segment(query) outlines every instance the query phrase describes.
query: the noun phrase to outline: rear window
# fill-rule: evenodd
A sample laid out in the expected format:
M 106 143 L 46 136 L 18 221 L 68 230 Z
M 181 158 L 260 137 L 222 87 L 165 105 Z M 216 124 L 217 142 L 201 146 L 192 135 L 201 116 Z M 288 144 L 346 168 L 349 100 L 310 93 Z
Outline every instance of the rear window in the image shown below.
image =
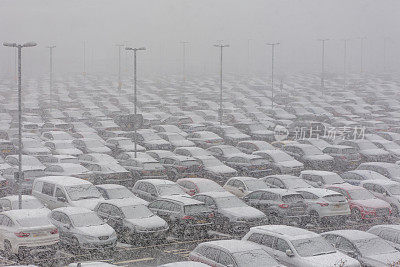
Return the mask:
M 263 159 L 252 159 L 251 162 L 251 164 L 256 165 L 267 165 L 269 162 L 267 160 Z
M 357 152 L 357 150 L 356 149 L 352 147 L 353 148 L 346 148 L 341 151 L 345 154 L 356 154 Z
M 190 160 L 188 161 L 183 161 L 181 162 L 182 166 L 196 166 L 201 165 L 195 160 Z
M 196 214 L 210 212 L 212 211 L 204 204 L 196 204 L 194 205 L 188 205 L 184 206 L 184 213 L 187 214 Z
M 345 202 L 346 200 L 344 196 L 342 195 L 329 195 L 324 197 L 322 197 L 326 200 L 330 202 Z
M 20 225 L 24 227 L 31 227 L 46 226 L 50 226 L 51 224 L 48 219 L 48 218 L 44 216 L 45 217 L 30 217 L 18 219 L 17 222 Z
M 286 203 L 293 203 L 298 202 L 303 200 L 303 197 L 299 194 L 291 194 L 293 195 L 288 195 L 282 196 L 282 201 Z

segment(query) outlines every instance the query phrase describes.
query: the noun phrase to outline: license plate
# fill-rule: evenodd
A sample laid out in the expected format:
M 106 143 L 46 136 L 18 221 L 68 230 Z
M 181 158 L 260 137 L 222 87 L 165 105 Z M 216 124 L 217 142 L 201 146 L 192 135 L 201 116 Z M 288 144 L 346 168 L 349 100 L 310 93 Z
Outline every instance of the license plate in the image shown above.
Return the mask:
M 334 207 L 335 209 L 339 209 L 343 206 L 339 204 L 335 204 Z
M 208 222 L 204 220 L 200 220 L 198 221 L 197 222 L 197 223 L 202 224 L 206 223 Z
M 190 174 L 186 176 L 192 178 L 197 177 L 196 174 Z
M 10 150 L 2 150 L 3 153 L 10 153 L 12 151 Z
M 46 234 L 40 233 L 36 233 L 38 234 L 33 234 L 33 237 L 38 237 L 43 236 Z

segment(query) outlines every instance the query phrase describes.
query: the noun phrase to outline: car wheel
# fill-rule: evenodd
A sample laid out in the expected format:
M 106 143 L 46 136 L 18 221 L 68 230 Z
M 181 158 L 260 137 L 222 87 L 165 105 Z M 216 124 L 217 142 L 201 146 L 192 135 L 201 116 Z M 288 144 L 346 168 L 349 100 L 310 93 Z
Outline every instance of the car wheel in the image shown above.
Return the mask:
M 352 220 L 358 222 L 362 220 L 362 216 L 360 211 L 356 208 L 353 208 L 351 211 L 351 216 Z
M 80 244 L 77 238 L 76 237 L 72 237 L 71 241 L 70 246 L 71 251 L 76 254 L 80 252 L 81 248 L 80 249 Z
M 11 241 L 5 240 L 4 243 L 4 253 L 6 258 L 9 259 L 11 258 L 13 253 L 12 252 L 12 246 L 10 242 Z
M 319 216 L 318 212 L 314 211 L 311 211 L 310 214 L 310 221 L 313 225 L 317 226 L 321 224 L 321 218 Z
M 392 212 L 391 215 L 395 217 L 398 217 L 399 215 L 399 211 L 397 207 L 393 204 L 391 204 L 391 208 Z
M 278 215 L 273 213 L 274 214 L 270 214 L 268 217 L 268 220 L 269 224 L 274 225 L 279 224 L 283 221 L 282 220 Z

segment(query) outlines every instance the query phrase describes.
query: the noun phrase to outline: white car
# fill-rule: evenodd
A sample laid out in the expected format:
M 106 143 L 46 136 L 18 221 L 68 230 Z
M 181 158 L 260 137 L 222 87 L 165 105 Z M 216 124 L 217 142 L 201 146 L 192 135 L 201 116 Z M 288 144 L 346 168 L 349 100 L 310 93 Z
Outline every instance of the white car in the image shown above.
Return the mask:
M 283 225 L 263 225 L 265 226 L 252 227 L 248 233 L 244 236 L 242 240 L 247 240 L 262 245 L 265 250 L 270 254 L 275 256 L 275 258 L 278 262 L 287 266 L 306 267 L 329 267 L 333 266 L 354 267 L 361 267 L 360 263 L 356 260 L 338 251 L 319 234 L 303 229 L 295 227 Z
M 56 251 L 59 238 L 58 229 L 48 220 L 48 212 L 44 210 L 33 209 L 31 210 L 22 209 L 20 210 L 15 210 L 5 211 L 0 213 L 0 249 L 3 250 L 8 257 L 16 254 L 20 257 L 31 255 L 44 256 L 54 255 Z
M 327 222 L 333 222 L 344 223 L 351 214 L 349 204 L 345 197 L 341 194 L 337 192 L 331 190 L 318 188 L 303 188 L 295 190 L 302 195 L 308 205 L 308 213 L 310 214 L 310 218 L 313 224 L 324 224 Z
M 43 210 L 49 213 L 50 213 L 50 210 L 43 205 L 36 197 L 29 195 L 22 195 L 22 201 L 21 203 L 22 209 L 38 209 Z M 0 199 L 0 211 L 4 211 L 13 210 L 19 209 L 19 199 L 18 195 L 10 195 Z

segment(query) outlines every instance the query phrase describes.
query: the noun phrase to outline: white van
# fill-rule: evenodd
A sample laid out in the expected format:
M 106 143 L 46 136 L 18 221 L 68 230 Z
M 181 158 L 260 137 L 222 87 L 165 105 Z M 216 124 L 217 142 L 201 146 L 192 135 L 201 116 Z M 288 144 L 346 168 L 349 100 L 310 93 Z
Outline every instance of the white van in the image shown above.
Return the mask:
M 52 209 L 69 206 L 80 207 L 84 207 L 93 210 L 99 201 L 105 200 L 104 199 L 101 194 L 93 184 L 85 180 L 78 178 L 66 176 L 45 176 L 34 180 L 32 191 L 32 195 L 39 199 L 47 208 Z

